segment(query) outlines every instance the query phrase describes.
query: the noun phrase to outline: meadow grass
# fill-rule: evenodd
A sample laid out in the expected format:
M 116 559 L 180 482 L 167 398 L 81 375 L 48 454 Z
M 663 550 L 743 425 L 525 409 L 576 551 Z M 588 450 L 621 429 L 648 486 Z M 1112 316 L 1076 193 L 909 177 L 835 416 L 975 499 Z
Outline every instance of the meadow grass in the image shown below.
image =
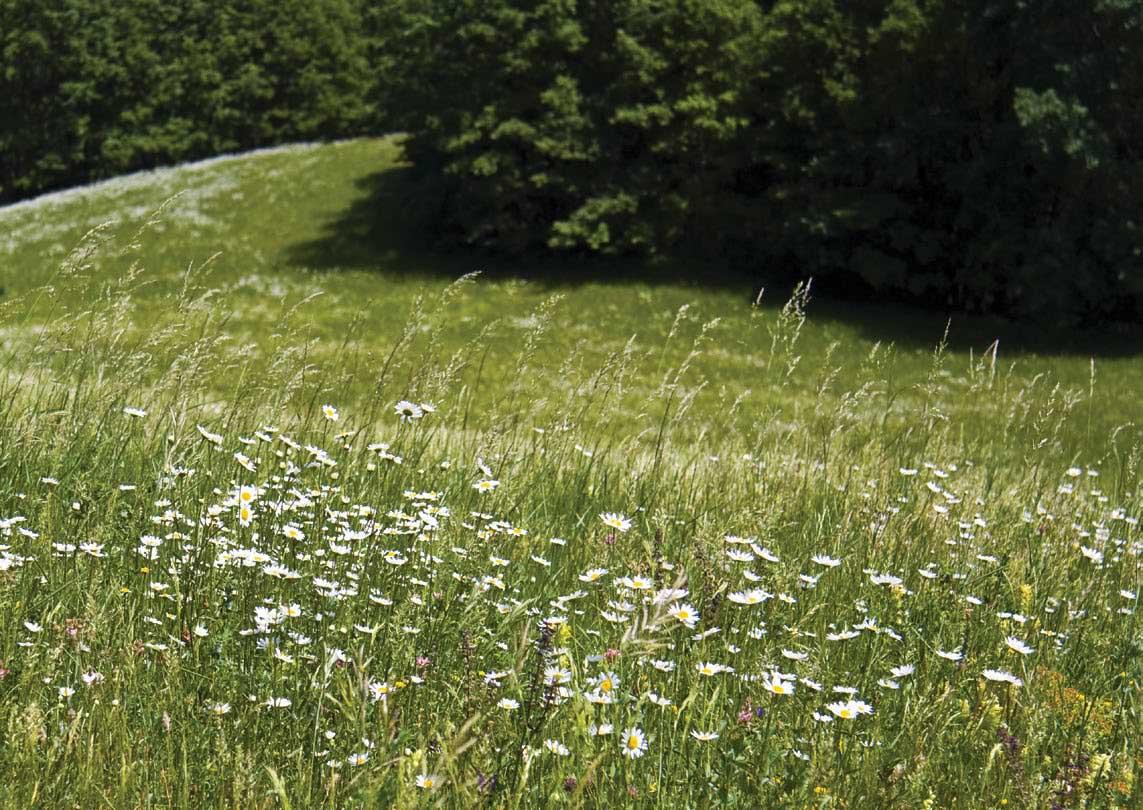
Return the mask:
M 819 316 L 804 288 L 784 302 L 754 304 L 744 290 L 600 277 L 573 286 L 528 273 L 515 279 L 471 256 L 432 257 L 400 231 L 399 142 L 383 139 L 273 151 L 125 180 L 0 212 L 7 233 L 0 369 L 0 806 L 217 807 L 607 806 L 852 807 L 1132 807 L 1140 805 L 1139 489 L 1138 357 L 1007 352 L 986 321 L 970 321 L 967 338 L 932 315 L 902 314 L 915 336 L 876 322 L 898 311 L 874 306 Z M 390 224 L 370 225 L 384 203 L 394 208 Z

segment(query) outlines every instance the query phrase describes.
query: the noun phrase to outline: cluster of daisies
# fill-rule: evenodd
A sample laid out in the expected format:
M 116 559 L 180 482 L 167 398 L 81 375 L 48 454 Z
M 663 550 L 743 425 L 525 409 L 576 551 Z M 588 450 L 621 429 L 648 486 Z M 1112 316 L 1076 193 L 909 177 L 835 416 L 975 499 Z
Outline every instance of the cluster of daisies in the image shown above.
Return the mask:
M 482 458 L 436 460 L 434 469 L 407 469 L 396 440 L 363 443 L 356 432 L 339 433 L 329 448 L 294 439 L 272 426 L 233 438 L 198 425 L 203 452 L 220 455 L 227 464 L 166 465 L 146 526 L 131 542 L 40 535 L 21 514 L 0 519 L 0 587 L 21 575 L 42 577 L 45 595 L 81 566 L 115 566 L 126 578 L 121 590 L 143 600 L 136 635 L 145 654 L 188 657 L 201 644 L 242 661 L 240 685 L 210 697 L 200 710 L 219 724 L 251 712 L 315 717 L 313 707 L 338 679 L 359 684 L 358 698 L 369 711 L 388 714 L 395 704 L 456 707 L 456 677 L 475 679 L 471 697 L 494 723 L 526 726 L 533 735 L 521 755 L 572 758 L 584 744 L 606 744 L 620 760 L 633 761 L 678 744 L 669 734 L 682 721 L 686 739 L 705 746 L 731 735 L 780 736 L 790 756 L 811 762 L 823 728 L 842 723 L 867 747 L 879 742 L 863 725 L 888 707 L 896 714 L 905 691 L 990 684 L 1006 695 L 1063 655 L 1084 654 L 1074 628 L 1134 613 L 1140 544 L 1137 520 L 1076 479 L 1095 480 L 1096 472 L 1070 468 L 1054 496 L 1069 518 L 1057 521 L 1052 503 L 1030 504 L 1022 521 L 1066 571 L 1065 592 L 1036 594 L 1002 589 L 985 502 L 957 490 L 957 465 L 900 468 L 859 546 L 841 538 L 813 549 L 774 533 L 688 538 L 669 554 L 640 555 L 636 538 L 654 518 L 636 509 L 569 516 L 556 537 L 514 523 L 519 511 L 499 498 L 512 469 L 496 470 Z M 108 681 L 79 632 L 46 625 L 54 605 L 33 600 L 21 606 L 18 649 L 33 650 L 59 633 L 76 636 L 77 680 L 44 679 L 55 700 L 71 705 Z M 331 769 L 383 767 L 375 741 L 331 722 L 319 735 L 298 737 Z M 902 509 L 925 513 L 934 541 L 914 550 L 889 538 Z M 393 412 L 404 423 L 435 413 L 433 404 L 400 401 Z M 59 498 L 60 481 L 45 475 L 39 499 Z M 425 769 L 415 786 L 433 790 L 446 780 Z M 573 720 L 577 706 L 590 715 L 584 742 Z M 861 495 L 875 503 L 886 482 L 869 481 Z M 479 631 L 469 636 L 460 617 L 480 616 Z M 228 469 L 225 480 L 203 480 L 207 467 Z M 321 411 L 330 423 L 342 420 L 338 409 L 328 404 Z M 122 497 L 144 490 L 141 484 L 121 484 Z M 130 407 L 126 418 L 146 421 L 145 409 Z M 438 671 L 438 661 L 449 661 L 464 673 Z M 529 645 L 509 644 L 524 631 Z

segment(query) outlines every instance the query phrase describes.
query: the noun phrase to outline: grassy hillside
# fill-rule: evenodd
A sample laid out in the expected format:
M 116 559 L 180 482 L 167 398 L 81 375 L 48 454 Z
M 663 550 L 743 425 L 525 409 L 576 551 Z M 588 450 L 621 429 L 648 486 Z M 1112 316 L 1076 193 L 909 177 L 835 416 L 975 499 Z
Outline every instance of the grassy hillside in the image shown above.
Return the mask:
M 91 306 L 92 290 L 140 271 L 131 283 L 131 328 L 154 329 L 165 324 L 171 295 L 208 295 L 223 338 L 253 368 L 270 360 L 267 336 L 286 327 L 297 342 L 308 342 L 307 362 L 336 376 L 339 400 L 370 396 L 373 372 L 405 336 L 391 362 L 408 377 L 429 352 L 438 359 L 461 351 L 475 415 L 502 396 L 526 337 L 542 327 L 544 339 L 535 341 L 530 372 L 543 396 L 530 398 L 524 419 L 548 419 L 574 385 L 568 370 L 588 371 L 623 353 L 636 368 L 610 405 L 628 426 L 649 427 L 646 399 L 660 387 L 661 375 L 699 349 L 679 384 L 694 396 L 690 428 L 717 432 L 733 427 L 760 441 L 781 441 L 809 409 L 835 408 L 847 392 L 870 386 L 855 418 L 883 421 L 889 429 L 925 401 L 956 425 L 968 456 L 1001 453 L 1022 464 L 1045 438 L 1082 463 L 1103 463 L 1113 429 L 1136 419 L 1140 361 L 1130 354 L 1131 341 L 1074 337 L 1058 351 L 1059 334 L 1035 340 L 999 322 L 960 316 L 949 321 L 949 349 L 936 367 L 933 355 L 946 329 L 945 316 L 900 307 L 815 301 L 789 359 L 774 358 L 775 327 L 789 291 L 765 292 L 756 308 L 748 284 L 690 287 L 678 279 L 708 268 L 553 265 L 492 262 L 479 255 L 434 256 L 417 248 L 404 200 L 399 146 L 395 138 L 281 149 L 137 175 L 0 209 L 0 279 L 10 311 L 19 311 L 23 328 Z M 109 242 L 86 273 L 62 278 L 57 267 L 90 229 L 106 225 Z M 440 298 L 457 278 L 476 271 L 485 275 L 451 293 L 446 307 Z M 965 396 L 979 381 L 984 366 L 989 386 L 983 395 Z M 224 392 L 231 378 L 227 371 L 214 382 Z M 10 317 L 9 340 L 24 339 Z M 482 332 L 481 353 L 465 346 Z M 420 325 L 404 333 L 419 306 Z M 50 282 L 51 297 L 35 292 Z
M 1114 341 L 1051 352 L 991 321 L 944 319 L 932 313 L 752 295 L 734 284 L 701 288 L 677 280 L 692 268 L 608 266 L 577 282 L 553 280 L 557 266 L 508 266 L 418 249 L 395 139 L 274 150 L 113 181 L 0 210 L 0 793 L 0 806 L 227 807 L 517 806 L 940 807 L 1138 806 L 1143 638 L 1139 630 L 1139 357 Z

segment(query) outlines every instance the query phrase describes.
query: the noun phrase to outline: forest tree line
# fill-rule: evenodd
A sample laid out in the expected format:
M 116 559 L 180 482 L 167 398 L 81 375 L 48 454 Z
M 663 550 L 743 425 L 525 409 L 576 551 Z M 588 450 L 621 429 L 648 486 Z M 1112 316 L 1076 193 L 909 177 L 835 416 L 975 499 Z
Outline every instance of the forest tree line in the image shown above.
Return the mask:
M 469 245 L 521 256 L 537 252 L 690 257 L 771 277 L 815 277 L 854 293 L 1077 323 L 1143 318 L 1143 0 L 374 0 L 128 0 L 0 0 L 0 201 L 131 170 L 275 143 L 405 131 L 423 218 L 441 245 Z

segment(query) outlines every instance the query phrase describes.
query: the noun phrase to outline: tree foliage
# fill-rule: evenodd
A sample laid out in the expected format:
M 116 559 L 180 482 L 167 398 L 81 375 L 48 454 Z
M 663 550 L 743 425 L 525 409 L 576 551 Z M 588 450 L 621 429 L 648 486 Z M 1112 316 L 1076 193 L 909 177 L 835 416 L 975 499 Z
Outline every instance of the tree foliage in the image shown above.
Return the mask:
M 374 79 L 369 59 L 369 45 L 357 0 L 178 0 L 0 0 L 0 199 L 10 199 L 54 187 L 169 162 L 286 141 L 337 136 L 364 131 L 371 119 L 370 92 Z
M 1139 0 L 775 0 L 488 0 L 480 2 L 406 1 L 401 19 L 421 21 L 404 41 L 408 54 L 391 87 L 411 134 L 409 149 L 437 206 L 442 237 L 509 251 L 551 249 L 628 254 L 695 253 L 781 272 L 835 279 L 835 286 L 1024 316 L 1065 316 L 1073 319 L 1138 318 L 1143 310 L 1140 171 L 1143 5 Z

